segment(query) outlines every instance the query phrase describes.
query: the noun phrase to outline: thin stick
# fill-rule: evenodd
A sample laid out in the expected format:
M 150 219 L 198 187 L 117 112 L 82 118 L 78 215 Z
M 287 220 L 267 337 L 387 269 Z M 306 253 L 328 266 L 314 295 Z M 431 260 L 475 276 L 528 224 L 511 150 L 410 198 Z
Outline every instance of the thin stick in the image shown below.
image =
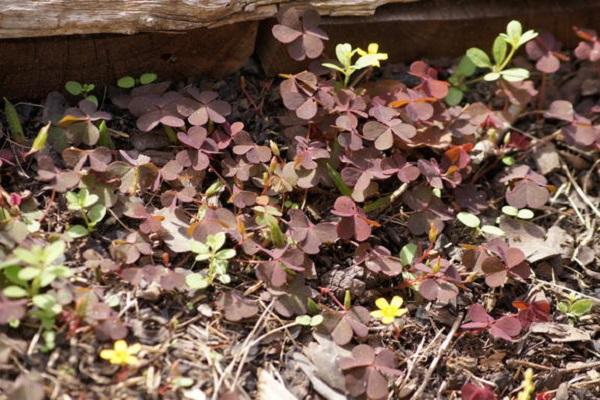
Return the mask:
M 574 179 L 569 170 L 565 164 L 561 165 L 567 176 L 567 177 L 575 189 L 578 194 L 585 203 L 593 210 L 597 217 L 600 217 L 600 209 L 597 208 L 589 198 L 587 195 Z
M 460 313 L 455 320 L 446 338 L 440 347 L 438 351 L 436 356 L 430 365 L 423 379 L 423 383 L 421 385 L 412 397 L 412 400 L 417 400 L 421 399 L 424 391 L 427 386 L 429 381 L 441 358 L 446 350 L 449 346 L 464 317 L 464 313 Z

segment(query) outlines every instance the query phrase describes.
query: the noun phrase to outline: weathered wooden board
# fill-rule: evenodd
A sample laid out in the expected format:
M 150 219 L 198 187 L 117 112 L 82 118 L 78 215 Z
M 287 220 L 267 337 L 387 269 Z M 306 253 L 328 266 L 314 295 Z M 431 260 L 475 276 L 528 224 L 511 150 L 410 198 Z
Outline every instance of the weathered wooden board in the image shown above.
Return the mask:
M 16 38 L 78 34 L 107 33 L 116 33 L 131 34 L 139 32 L 180 31 L 204 27 L 214 27 L 236 22 L 258 20 L 275 15 L 279 4 L 312 4 L 322 15 L 372 15 L 379 6 L 387 3 L 413 1 L 417 0 L 311 0 L 292 1 L 280 0 L 42 0 L 1 0 L 0 5 L 0 38 Z
M 333 56 L 335 44 L 345 42 L 365 48 L 370 42 L 379 42 L 381 50 L 389 52 L 391 62 L 408 61 L 424 58 L 454 57 L 464 53 L 467 48 L 477 46 L 488 49 L 498 32 L 504 32 L 506 24 L 510 19 L 519 19 L 527 29 L 547 30 L 555 35 L 568 47 L 574 47 L 578 40 L 571 29 L 574 25 L 600 30 L 600 0 L 424 0 L 406 4 L 392 4 L 379 8 L 372 18 L 325 18 L 321 27 L 329 34 L 330 39 L 327 43 L 326 53 Z M 271 75 L 283 72 L 297 72 L 307 65 L 292 61 L 283 46 L 272 37 L 271 30 L 274 21 L 264 21 L 259 32 L 256 49 L 266 72 Z
M 222 76 L 235 72 L 248 60 L 254 50 L 258 22 L 246 22 L 212 29 L 201 28 L 184 33 L 148 33 L 133 35 L 98 35 L 0 40 L 0 96 L 15 98 L 38 98 L 46 95 L 49 91 L 59 89 L 69 80 L 93 83 L 113 83 L 122 76 L 147 72 L 156 72 L 160 79 L 185 79 L 203 74 Z

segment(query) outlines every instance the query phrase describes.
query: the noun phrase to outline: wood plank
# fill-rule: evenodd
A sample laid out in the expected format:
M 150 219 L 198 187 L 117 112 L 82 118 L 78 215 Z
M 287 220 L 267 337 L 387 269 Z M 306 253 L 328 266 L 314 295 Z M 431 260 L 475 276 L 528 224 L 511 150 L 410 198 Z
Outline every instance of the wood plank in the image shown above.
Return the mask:
M 73 0 L 1 0 L 0 5 L 0 39 L 78 34 L 109 33 L 133 34 L 138 32 L 179 31 L 194 29 L 202 27 L 213 27 L 243 21 L 260 20 L 275 15 L 280 4 L 312 4 L 322 15 L 372 15 L 379 6 L 393 2 L 417 0 L 321 0 L 305 1 L 266 0 Z
M 92 83 L 115 83 L 118 78 L 127 75 L 137 75 L 147 72 L 156 72 L 161 80 L 176 79 L 183 80 L 203 74 L 219 77 L 235 72 L 246 62 L 253 52 L 259 22 L 246 22 L 212 29 L 203 28 L 190 31 L 183 34 L 151 33 L 132 35 L 99 35 L 0 40 L 0 93 L 7 97 L 32 99 L 45 96 L 49 91 L 61 89 L 67 80 Z
M 578 40 L 571 29 L 573 25 L 600 30 L 600 0 L 496 0 L 492 1 L 472 0 L 423 0 L 416 3 L 392 4 L 379 8 L 372 18 L 324 18 L 322 27 L 330 36 L 325 52 L 333 57 L 335 44 L 346 42 L 365 48 L 370 42 L 379 42 L 381 50 L 389 52 L 391 62 L 410 61 L 422 58 L 429 59 L 460 56 L 469 47 L 477 46 L 488 49 L 498 33 L 504 32 L 506 24 L 511 19 L 519 19 L 527 29 L 545 30 L 554 34 L 569 48 L 573 48 Z M 270 19 L 261 25 L 256 49 L 264 69 L 269 74 L 296 72 L 307 66 L 291 60 L 283 46 L 273 38 L 270 31 L 274 21 Z

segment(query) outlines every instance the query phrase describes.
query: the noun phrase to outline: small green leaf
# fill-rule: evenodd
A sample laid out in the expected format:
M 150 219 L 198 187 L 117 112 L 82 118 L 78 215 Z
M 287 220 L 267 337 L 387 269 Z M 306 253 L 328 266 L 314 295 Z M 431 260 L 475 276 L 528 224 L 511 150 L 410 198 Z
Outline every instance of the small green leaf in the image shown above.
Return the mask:
M 512 216 L 517 216 L 519 211 L 517 208 L 512 206 L 507 205 L 502 207 L 502 212 L 507 215 Z
M 29 281 L 37 277 L 40 273 L 40 269 L 32 267 L 25 267 L 20 270 L 18 274 L 18 278 L 25 281 Z
M 87 236 L 89 232 L 87 228 L 81 225 L 72 225 L 66 232 L 70 238 L 76 239 Z
M 511 82 L 519 82 L 529 78 L 529 71 L 523 68 L 512 68 L 501 71 L 500 74 L 504 80 Z
M 346 289 L 345 291 L 344 300 L 344 308 L 347 310 L 351 308 L 352 304 L 351 294 L 350 290 Z
M 400 261 L 403 266 L 407 266 L 412 265 L 413 262 L 416 254 L 418 250 L 418 248 L 417 244 L 411 242 L 403 246 L 399 253 L 399 257 Z
M 561 313 L 566 314 L 568 313 L 569 309 L 569 305 L 565 302 L 559 302 L 557 306 L 558 309 Z
M 460 212 L 457 214 L 457 218 L 460 222 L 468 227 L 475 228 L 479 227 L 481 223 L 480 219 L 475 215 L 471 213 L 465 212 Z
M 322 315 L 316 315 L 312 317 L 310 322 L 310 326 L 314 327 L 319 325 L 323 322 L 324 318 Z
M 307 300 L 307 310 L 309 314 L 317 314 L 321 311 L 320 310 L 319 306 L 313 299 L 309 298 Z
M 448 93 L 445 99 L 446 103 L 450 106 L 458 105 L 462 100 L 464 95 L 462 91 L 456 87 L 453 87 L 449 88 Z
M 52 295 L 46 294 L 39 294 L 32 297 L 32 303 L 37 307 L 44 310 L 52 310 L 53 308 L 56 304 L 56 300 Z
M 502 156 L 502 161 L 505 165 L 510 166 L 514 165 L 515 161 L 513 157 L 511 156 L 504 156 L 503 158 Z
M 297 316 L 295 320 L 296 323 L 303 326 L 310 326 L 311 321 L 311 317 L 308 315 L 300 315 L 302 316 Z
M 522 26 L 520 22 L 516 20 L 512 20 L 507 24 L 506 33 L 507 35 L 515 45 L 518 43 L 520 38 L 521 38 L 522 32 Z
M 455 73 L 464 77 L 468 77 L 474 74 L 476 70 L 476 65 L 472 62 L 470 58 L 465 55 L 460 60 Z
M 341 43 L 336 46 L 335 51 L 337 59 L 341 63 L 343 67 L 348 67 L 352 65 L 351 59 L 355 52 L 352 50 L 352 46 L 348 43 Z
M 497 36 L 493 44 L 493 47 L 492 52 L 496 65 L 501 65 L 504 60 L 505 60 L 507 51 L 507 44 L 505 40 L 500 36 Z
M 46 147 L 49 131 L 51 123 L 49 123 L 41 128 L 38 133 L 32 144 L 31 148 L 27 154 L 28 155 L 35 153 L 42 150 Z
M 102 120 L 99 125 L 98 128 L 99 136 L 97 144 L 100 147 L 106 147 L 110 149 L 115 149 L 115 146 L 110 136 L 110 134 L 107 126 L 106 121 Z
M 141 75 L 139 79 L 141 84 L 144 85 L 150 84 L 151 83 L 157 80 L 158 77 L 157 74 L 153 73 L 145 73 Z
M 47 266 L 64 255 L 66 246 L 63 241 L 58 240 L 52 243 L 44 248 L 44 258 L 45 258 L 44 262 Z
M 190 251 L 191 251 L 197 254 L 202 255 L 207 254 L 205 255 L 210 255 L 210 251 L 209 247 L 205 244 L 195 240 L 191 239 L 189 241 L 189 245 Z
M 126 76 L 121 78 L 117 81 L 117 86 L 124 89 L 129 89 L 134 87 L 135 85 L 135 79 L 130 76 Z
M 220 251 L 216 254 L 216 258 L 220 260 L 227 260 L 232 258 L 235 257 L 236 253 L 237 252 L 233 249 L 225 249 Z
M 495 236 L 504 236 L 505 232 L 501 229 L 495 226 L 491 225 L 483 225 L 480 230 L 483 233 Z
M 7 297 L 12 298 L 20 298 L 28 296 L 28 292 L 24 289 L 20 287 L 16 286 L 8 286 L 3 290 L 3 294 Z
M 83 87 L 79 82 L 73 81 L 67 81 L 65 85 L 65 90 L 72 95 L 77 96 L 81 95 L 83 92 Z
M 99 222 L 105 217 L 107 209 L 106 208 L 103 204 L 96 204 L 92 207 L 91 207 L 87 213 L 89 220 L 90 226 L 94 227 Z
M 466 55 L 475 66 L 482 68 L 491 68 L 492 65 L 488 56 L 484 51 L 478 48 L 473 47 L 467 50 Z
M 9 127 L 11 139 L 18 143 L 22 144 L 26 142 L 26 140 L 19 116 L 14 105 L 6 98 L 4 98 L 5 104 L 4 111 Z
M 485 74 L 483 78 L 486 81 L 493 81 L 497 80 L 501 77 L 500 73 L 496 72 L 490 72 L 486 74 Z
M 85 97 L 85 100 L 87 100 L 96 105 L 97 106 L 99 105 L 98 100 L 96 96 L 94 95 L 89 95 Z
M 206 239 L 206 244 L 214 251 L 218 250 L 224 246 L 226 239 L 226 234 L 223 232 L 219 232 L 211 235 L 208 235 Z
M 341 176 L 339 172 L 334 169 L 329 163 L 326 163 L 328 174 L 330 178 L 340 193 L 345 196 L 352 196 L 352 190 L 346 185 Z
M 209 286 L 209 283 L 207 279 L 204 275 L 197 273 L 191 273 L 186 276 L 185 281 L 188 287 L 192 289 L 203 289 Z
M 518 43 L 518 47 L 537 37 L 538 35 L 538 33 L 532 30 L 528 30 L 522 35 Z
M 587 299 L 580 299 L 571 304 L 570 310 L 570 314 L 571 313 L 579 317 L 583 316 L 589 313 L 591 310 L 593 306 L 593 302 L 591 300 Z
M 534 213 L 532 210 L 525 208 L 518 211 L 517 216 L 518 218 L 527 220 L 533 218 L 535 214 Z
M 324 63 L 321 65 L 327 68 L 335 70 L 340 72 L 343 73 L 345 72 L 342 68 L 334 64 L 330 63 Z
M 35 253 L 26 249 L 22 248 L 18 248 L 13 251 L 14 256 L 18 258 L 21 262 L 33 265 L 37 264 L 40 260 L 37 258 Z

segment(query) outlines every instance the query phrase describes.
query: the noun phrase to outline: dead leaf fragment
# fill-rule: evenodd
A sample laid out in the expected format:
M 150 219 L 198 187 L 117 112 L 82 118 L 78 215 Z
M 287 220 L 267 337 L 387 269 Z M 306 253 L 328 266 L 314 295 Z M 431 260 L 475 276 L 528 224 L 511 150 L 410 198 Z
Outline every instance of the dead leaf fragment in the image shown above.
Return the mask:
M 540 333 L 547 334 L 553 342 L 561 343 L 566 342 L 586 341 L 590 341 L 591 339 L 589 332 L 580 329 L 567 324 L 562 324 L 550 322 L 546 322 L 542 323 L 535 323 L 530 326 L 530 331 L 534 333 Z

